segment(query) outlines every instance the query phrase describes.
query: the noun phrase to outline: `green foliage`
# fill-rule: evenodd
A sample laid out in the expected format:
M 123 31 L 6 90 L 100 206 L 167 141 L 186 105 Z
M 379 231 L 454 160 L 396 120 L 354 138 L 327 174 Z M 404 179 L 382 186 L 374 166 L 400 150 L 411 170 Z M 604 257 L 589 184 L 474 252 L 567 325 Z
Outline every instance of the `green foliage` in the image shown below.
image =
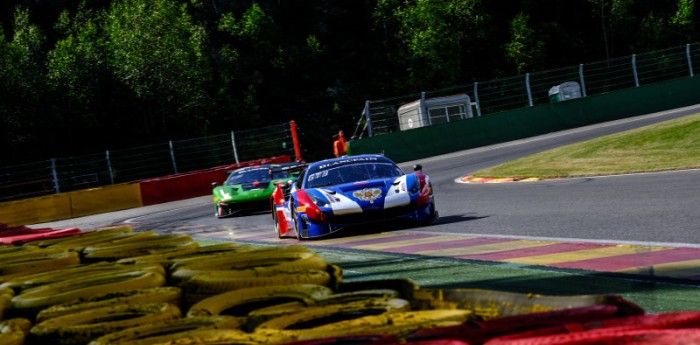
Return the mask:
M 544 54 L 544 42 L 535 39 L 535 31 L 528 25 L 529 16 L 520 12 L 511 23 L 511 28 L 512 40 L 505 45 L 506 57 L 515 64 L 518 73 L 522 74 L 529 70 L 533 70 L 537 67 L 541 67 L 541 61 Z
M 698 33 L 693 0 L 660 1 L 618 0 L 548 0 L 507 2 L 471 0 L 406 0 L 285 2 L 262 0 L 90 0 L 39 1 L 9 0 L 0 2 L 0 129 L 1 159 L 9 164 L 153 143 L 252 128 L 296 119 L 309 143 L 306 158 L 326 158 L 330 144 L 331 133 L 341 128 L 350 132 L 357 121 L 365 100 L 391 97 L 528 72 L 605 59 L 697 41 Z
M 104 25 L 106 32 L 110 66 L 117 78 L 129 88 L 139 100 L 148 105 L 148 111 L 143 114 L 147 133 L 163 136 L 165 132 L 183 130 L 174 124 L 197 127 L 207 103 L 206 85 L 211 79 L 208 56 L 205 51 L 206 39 L 204 29 L 193 24 L 185 6 L 180 6 L 169 0 L 123 0 L 114 2 L 107 14 Z
M 8 42 L 4 32 L 0 31 L 0 73 L 0 99 L 5 100 L 0 102 L 0 144 L 10 159 L 22 154 L 26 150 L 24 146 L 40 146 L 46 118 L 42 118 L 42 90 L 44 90 L 43 65 L 42 57 L 43 53 L 44 37 L 39 28 L 31 23 L 29 19 L 29 13 L 26 9 L 17 8 L 14 13 L 13 28 L 13 34 Z

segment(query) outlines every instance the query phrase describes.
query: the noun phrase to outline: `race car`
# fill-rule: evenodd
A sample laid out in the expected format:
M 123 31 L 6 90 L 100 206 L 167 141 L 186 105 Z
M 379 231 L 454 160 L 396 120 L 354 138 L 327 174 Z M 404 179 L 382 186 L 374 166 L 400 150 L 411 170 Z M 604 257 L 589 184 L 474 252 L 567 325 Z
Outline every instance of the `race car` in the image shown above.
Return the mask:
M 390 159 L 382 155 L 372 154 L 349 156 L 325 160 L 309 164 L 294 183 L 277 185 L 271 199 L 273 220 L 279 238 L 295 236 L 300 240 L 326 236 L 353 226 L 398 219 L 403 219 L 428 224 L 438 218 L 432 187 L 429 177 L 423 173 L 420 165 L 414 166 L 414 172 L 407 174 Z
M 220 187 L 216 182 L 212 183 L 215 212 L 216 217 L 221 218 L 240 214 L 245 211 L 264 210 L 269 210 L 270 204 L 269 200 L 277 184 L 282 183 L 286 184 L 295 180 L 306 165 L 306 163 L 284 163 L 280 164 L 268 164 L 252 166 L 229 171 L 229 175 L 225 182 Z

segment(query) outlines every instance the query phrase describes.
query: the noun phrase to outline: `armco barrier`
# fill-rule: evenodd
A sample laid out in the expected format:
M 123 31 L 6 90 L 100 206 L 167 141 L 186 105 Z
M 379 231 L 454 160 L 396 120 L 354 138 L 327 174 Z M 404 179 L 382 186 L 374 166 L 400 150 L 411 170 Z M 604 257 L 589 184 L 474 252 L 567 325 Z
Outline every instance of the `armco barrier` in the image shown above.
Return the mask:
M 244 162 L 227 166 L 190 173 L 174 175 L 153 179 L 144 180 L 139 183 L 141 191 L 141 197 L 144 206 L 185 199 L 207 195 L 212 193 L 212 182 L 222 183 L 228 176 L 227 171 L 233 170 L 243 167 L 263 164 L 284 163 L 292 161 L 289 156 L 280 156 L 270 158 Z
M 700 77 L 689 77 L 645 86 L 561 102 L 507 111 L 445 124 L 435 125 L 349 141 L 349 154 L 376 153 L 382 152 L 397 162 L 401 162 L 524 138 L 587 125 L 671 109 L 700 103 Z

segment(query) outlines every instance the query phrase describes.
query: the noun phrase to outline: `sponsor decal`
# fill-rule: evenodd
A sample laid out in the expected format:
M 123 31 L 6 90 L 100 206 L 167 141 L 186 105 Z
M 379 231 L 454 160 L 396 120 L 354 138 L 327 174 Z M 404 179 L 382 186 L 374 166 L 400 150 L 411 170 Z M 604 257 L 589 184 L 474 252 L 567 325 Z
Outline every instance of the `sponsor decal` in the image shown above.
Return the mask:
M 296 211 L 299 212 L 305 212 L 306 210 L 306 206 L 300 206 L 298 207 L 297 207 Z
M 371 204 L 377 199 L 381 197 L 382 193 L 380 189 L 376 188 L 366 188 L 353 192 L 353 196 L 356 198 L 360 200 L 367 201 Z
M 379 161 L 379 159 L 375 157 L 360 157 L 356 158 L 349 158 L 328 163 L 317 166 L 319 170 L 327 169 L 327 168 L 340 165 L 351 163 L 362 162 L 372 162 Z

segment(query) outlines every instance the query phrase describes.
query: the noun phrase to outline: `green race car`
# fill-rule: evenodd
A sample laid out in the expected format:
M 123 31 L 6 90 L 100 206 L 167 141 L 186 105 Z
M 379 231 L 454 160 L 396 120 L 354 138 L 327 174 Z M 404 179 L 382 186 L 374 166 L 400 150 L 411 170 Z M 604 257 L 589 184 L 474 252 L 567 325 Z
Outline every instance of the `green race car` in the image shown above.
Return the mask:
M 268 164 L 246 167 L 231 171 L 223 185 L 219 186 L 216 182 L 212 184 L 213 188 L 213 199 L 215 206 L 215 213 L 218 218 L 222 218 L 239 214 L 244 211 L 265 210 L 270 208 L 270 198 L 277 184 L 290 182 L 295 180 L 306 165 L 305 163 L 285 163 L 281 164 Z

